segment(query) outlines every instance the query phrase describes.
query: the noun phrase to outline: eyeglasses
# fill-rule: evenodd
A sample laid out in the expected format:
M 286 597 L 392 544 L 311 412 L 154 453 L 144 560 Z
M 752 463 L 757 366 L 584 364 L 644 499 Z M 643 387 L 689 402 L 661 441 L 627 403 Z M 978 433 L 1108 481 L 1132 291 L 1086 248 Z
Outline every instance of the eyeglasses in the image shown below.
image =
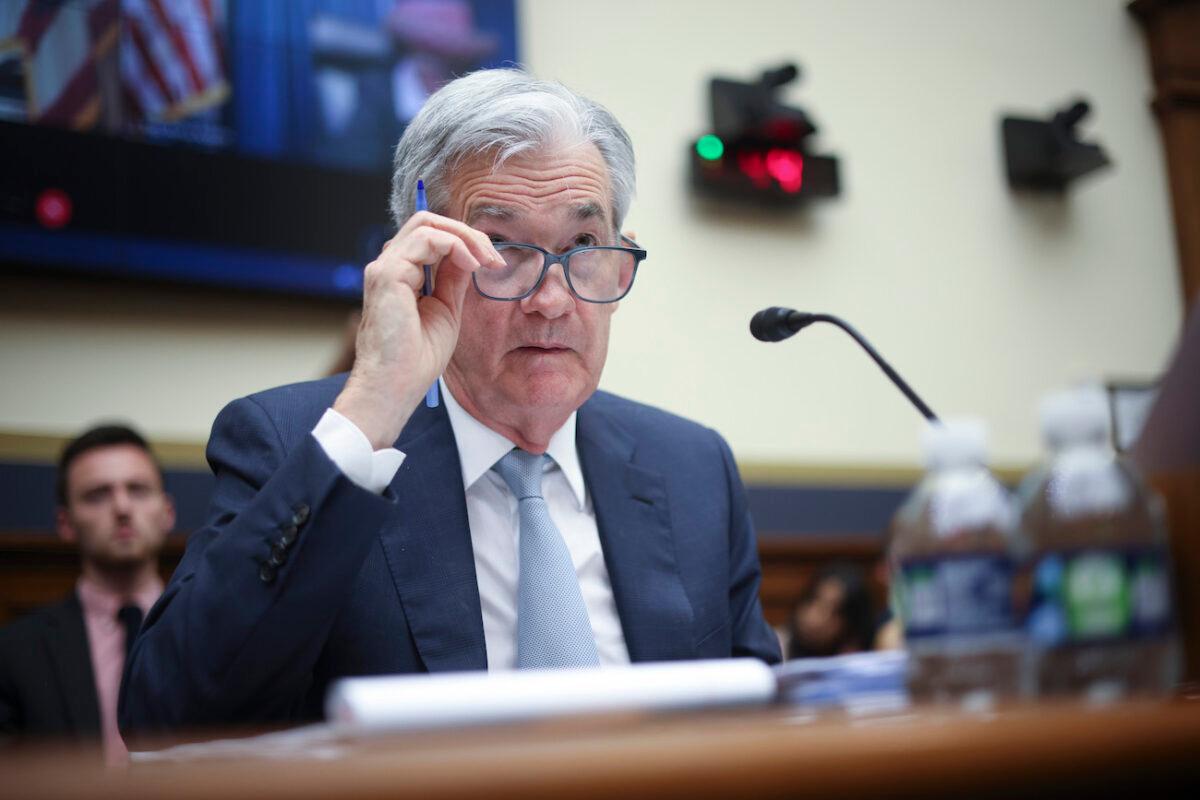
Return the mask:
M 561 264 L 567 284 L 573 294 L 581 300 L 592 303 L 611 303 L 621 300 L 631 289 L 638 266 L 647 256 L 647 251 L 636 247 L 588 246 L 574 248 L 561 254 L 554 254 L 533 244 L 501 242 L 493 244 L 507 265 L 502 268 L 483 268 L 473 272 L 473 281 L 477 292 L 491 300 L 516 301 L 532 295 L 543 282 L 552 264 Z M 621 240 L 635 246 L 632 240 L 622 235 Z

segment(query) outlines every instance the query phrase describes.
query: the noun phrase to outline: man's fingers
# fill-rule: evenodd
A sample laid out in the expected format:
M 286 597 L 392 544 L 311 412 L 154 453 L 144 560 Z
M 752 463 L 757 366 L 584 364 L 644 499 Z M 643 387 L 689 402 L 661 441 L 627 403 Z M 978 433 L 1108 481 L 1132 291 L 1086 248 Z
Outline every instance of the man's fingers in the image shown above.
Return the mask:
M 417 311 L 426 339 L 437 352 L 453 347 L 459 327 L 466 293 L 470 288 L 471 274 L 482 266 L 490 268 L 504 263 L 485 234 L 458 221 L 426 212 L 413 215 L 384 248 L 379 257 L 367 267 L 364 279 L 364 308 L 376 309 L 373 319 L 395 321 L 406 315 L 404 308 Z M 434 277 L 431 297 L 423 297 L 426 264 L 432 267 Z M 398 297 L 396 291 L 400 286 L 405 297 Z
M 462 239 L 473 256 L 482 264 L 498 264 L 501 260 L 488 236 L 461 221 L 429 212 L 425 211 L 413 214 L 400 229 L 393 241 L 397 241 L 412 235 L 423 228 L 432 228 L 455 235 Z
M 457 270 L 448 270 L 436 274 L 434 285 L 433 295 L 450 309 L 456 319 L 460 319 L 464 299 L 467 291 L 472 291 L 470 284 L 472 280 L 471 274 Z
M 460 238 L 451 233 L 431 228 L 423 228 L 388 248 L 368 269 L 368 280 L 372 278 L 371 272 L 385 273 L 385 280 L 395 280 L 407 284 L 415 291 L 420 290 L 424 281 L 424 265 L 437 266 L 443 272 L 459 271 L 468 274 L 478 268 L 480 263 Z

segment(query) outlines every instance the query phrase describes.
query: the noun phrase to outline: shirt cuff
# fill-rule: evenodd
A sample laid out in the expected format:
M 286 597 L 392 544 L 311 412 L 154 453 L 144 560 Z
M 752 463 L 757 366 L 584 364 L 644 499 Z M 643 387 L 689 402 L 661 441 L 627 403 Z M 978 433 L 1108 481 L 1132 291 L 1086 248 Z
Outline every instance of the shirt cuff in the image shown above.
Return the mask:
M 371 444 L 363 432 L 353 422 L 332 408 L 328 408 L 311 433 L 325 453 L 351 482 L 366 490 L 379 494 L 389 485 L 405 458 L 405 454 L 393 447 L 372 452 Z

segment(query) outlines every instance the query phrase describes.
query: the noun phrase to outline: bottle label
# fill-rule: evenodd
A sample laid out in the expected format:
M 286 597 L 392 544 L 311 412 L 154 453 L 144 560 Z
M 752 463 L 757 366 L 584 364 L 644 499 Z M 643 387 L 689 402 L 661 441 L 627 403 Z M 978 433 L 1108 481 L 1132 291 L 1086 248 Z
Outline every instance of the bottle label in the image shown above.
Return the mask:
M 901 563 L 898 584 L 895 588 L 897 610 L 904 627 L 906 641 L 945 636 L 966 636 L 1005 632 L 1016 625 L 1012 599 L 1013 563 L 1005 556 L 974 554 L 925 559 L 906 559 Z
M 1032 577 L 1032 599 L 1027 624 L 1028 633 L 1033 642 L 1042 646 L 1157 636 L 1168 632 L 1171 621 L 1170 585 L 1165 554 L 1161 548 L 1135 548 L 1131 549 L 1092 549 L 1051 552 L 1043 555 L 1034 563 Z

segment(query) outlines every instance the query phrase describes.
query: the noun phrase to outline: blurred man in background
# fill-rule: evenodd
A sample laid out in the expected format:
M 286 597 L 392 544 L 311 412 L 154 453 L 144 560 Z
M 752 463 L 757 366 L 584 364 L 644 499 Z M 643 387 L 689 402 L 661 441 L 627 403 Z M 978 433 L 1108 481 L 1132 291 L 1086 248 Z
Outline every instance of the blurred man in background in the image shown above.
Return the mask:
M 162 471 L 143 437 L 127 426 L 107 425 L 90 429 L 66 445 L 58 463 L 56 528 L 60 538 L 79 546 L 82 571 L 74 592 L 59 604 L 44 608 L 0 631 L 0 736 L 56 736 L 89 739 L 101 736 L 107 759 L 120 761 L 126 753 L 116 725 L 116 704 L 126 655 L 144 615 L 162 592 L 163 585 L 158 572 L 158 554 L 175 521 L 173 502 L 164 490 Z

